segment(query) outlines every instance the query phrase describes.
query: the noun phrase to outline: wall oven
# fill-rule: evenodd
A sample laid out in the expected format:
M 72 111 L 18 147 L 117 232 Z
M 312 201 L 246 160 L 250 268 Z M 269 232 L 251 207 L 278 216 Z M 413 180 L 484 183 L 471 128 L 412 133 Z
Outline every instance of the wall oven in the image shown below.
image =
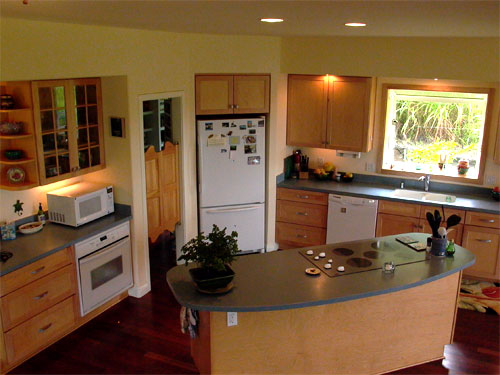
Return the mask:
M 131 259 L 131 248 L 129 222 L 126 222 L 83 241 L 75 244 L 75 252 L 78 276 L 78 282 L 80 298 L 81 316 L 83 316 L 132 286 L 133 282 Z

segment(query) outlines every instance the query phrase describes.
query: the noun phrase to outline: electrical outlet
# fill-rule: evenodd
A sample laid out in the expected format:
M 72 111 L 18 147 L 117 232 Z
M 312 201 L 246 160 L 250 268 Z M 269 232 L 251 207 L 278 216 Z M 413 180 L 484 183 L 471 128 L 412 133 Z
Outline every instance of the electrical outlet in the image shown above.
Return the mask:
M 237 312 L 227 312 L 227 325 L 228 327 L 232 326 L 236 326 L 238 324 L 237 317 Z
M 366 162 L 365 166 L 365 170 L 368 172 L 375 172 L 375 168 L 374 163 Z
M 324 163 L 324 158 L 320 157 L 317 158 L 318 167 L 321 167 L 319 168 L 323 167 Z
M 496 185 L 496 177 L 493 175 L 487 175 L 485 176 L 486 181 L 486 185 Z

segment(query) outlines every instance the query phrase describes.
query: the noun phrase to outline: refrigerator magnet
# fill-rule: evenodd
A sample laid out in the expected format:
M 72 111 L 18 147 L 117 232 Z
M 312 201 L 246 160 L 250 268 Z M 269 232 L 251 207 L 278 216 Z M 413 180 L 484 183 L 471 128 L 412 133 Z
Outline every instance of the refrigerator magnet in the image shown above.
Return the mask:
M 246 137 L 246 144 L 255 144 L 256 142 L 256 137 L 251 135 L 247 136 Z
M 230 136 L 229 139 L 229 144 L 232 145 L 236 145 L 240 144 L 240 137 L 238 136 Z
M 222 125 L 222 127 L 229 127 L 229 122 L 223 122 Z
M 223 153 L 227 153 L 227 149 L 221 149 L 220 152 Z
M 251 154 L 256 153 L 256 146 L 255 144 L 251 144 L 249 145 L 245 145 L 244 150 L 245 154 Z
M 256 129 L 249 129 L 249 134 L 256 134 Z
M 213 131 L 213 123 L 205 123 L 205 130 L 208 131 Z
M 258 123 L 258 127 L 264 127 L 264 120 L 259 120 Z
M 260 156 L 249 156 L 247 160 L 248 165 L 259 165 L 260 163 Z
M 237 127 L 237 125 L 233 122 L 232 124 L 231 122 L 231 127 Z
M 226 138 L 221 135 L 215 135 L 211 134 L 207 139 L 207 146 L 224 146 L 225 144 Z
M 250 120 L 247 121 L 247 125 L 250 129 L 250 127 L 253 127 L 253 122 Z
M 239 128 L 241 130 L 246 130 L 247 129 L 247 125 L 240 125 Z
M 231 131 L 230 131 L 226 134 L 229 136 L 231 136 L 233 132 Z
M 237 146 L 235 145 L 231 145 L 230 147 L 230 151 L 236 151 L 237 150 Z

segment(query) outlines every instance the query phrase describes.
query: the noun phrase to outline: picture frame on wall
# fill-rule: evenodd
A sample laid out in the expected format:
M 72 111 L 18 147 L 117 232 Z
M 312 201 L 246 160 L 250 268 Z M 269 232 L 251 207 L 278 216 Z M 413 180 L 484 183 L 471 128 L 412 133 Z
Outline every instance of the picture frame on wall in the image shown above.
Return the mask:
M 110 117 L 110 122 L 111 136 L 116 137 L 125 138 L 125 118 L 117 117 Z

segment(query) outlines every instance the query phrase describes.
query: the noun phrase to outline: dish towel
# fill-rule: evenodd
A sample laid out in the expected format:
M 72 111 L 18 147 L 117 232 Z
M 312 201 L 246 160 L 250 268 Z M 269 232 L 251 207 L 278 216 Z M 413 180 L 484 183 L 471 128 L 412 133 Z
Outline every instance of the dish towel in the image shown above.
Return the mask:
M 197 337 L 198 330 L 199 316 L 198 311 L 193 309 L 182 306 L 180 312 L 180 318 L 181 330 L 183 334 L 189 332 L 192 339 Z

